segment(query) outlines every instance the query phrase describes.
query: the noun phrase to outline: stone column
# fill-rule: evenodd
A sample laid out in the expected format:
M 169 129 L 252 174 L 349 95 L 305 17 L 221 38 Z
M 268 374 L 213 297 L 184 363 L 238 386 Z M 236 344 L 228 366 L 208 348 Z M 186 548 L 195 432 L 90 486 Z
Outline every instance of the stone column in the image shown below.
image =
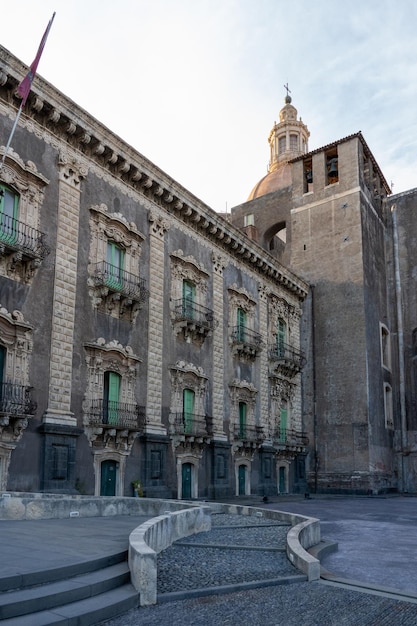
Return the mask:
M 268 364 L 268 289 L 260 283 L 258 288 L 259 298 L 259 332 L 261 335 L 263 343 L 263 348 L 259 357 L 259 374 L 260 378 L 258 382 L 260 407 L 260 424 L 264 429 L 264 433 L 267 439 L 270 439 L 269 414 L 269 375 Z
M 74 159 L 65 154 L 61 154 L 59 162 L 59 186 L 57 230 L 57 237 L 55 255 L 55 268 L 52 316 L 50 367 L 48 407 L 43 419 L 43 424 L 54 424 L 66 426 L 77 426 L 77 421 L 71 410 L 72 362 L 74 339 L 75 306 L 77 282 L 77 266 L 80 196 L 80 181 L 87 173 L 87 169 Z
M 214 317 L 217 323 L 213 333 L 213 356 L 212 360 L 213 364 L 212 398 L 213 414 L 213 436 L 214 440 L 227 440 L 227 436 L 224 432 L 224 358 L 224 290 L 223 279 L 223 272 L 226 265 L 226 261 L 221 255 L 213 254 L 213 301 Z
M 169 222 L 151 211 L 149 215 L 150 228 L 149 235 L 150 250 L 149 259 L 150 273 L 149 292 L 148 357 L 147 386 L 147 403 L 146 407 L 147 417 L 146 433 L 165 435 L 166 431 L 161 422 L 162 412 L 163 356 L 164 304 L 165 254 L 165 243 L 164 239 L 165 233 L 169 228 Z

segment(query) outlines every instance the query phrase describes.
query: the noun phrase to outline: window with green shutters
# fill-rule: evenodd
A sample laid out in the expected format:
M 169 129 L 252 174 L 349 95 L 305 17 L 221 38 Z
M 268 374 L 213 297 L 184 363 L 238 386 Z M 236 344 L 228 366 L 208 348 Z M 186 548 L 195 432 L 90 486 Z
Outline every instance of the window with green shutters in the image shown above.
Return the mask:
M 195 284 L 187 280 L 183 280 L 183 292 L 182 296 L 183 304 L 183 315 L 188 319 L 193 319 L 194 315 L 194 309 L 196 290 Z
M 3 241 L 7 243 L 13 243 L 17 237 L 17 225 L 19 206 L 19 196 L 8 187 L 4 185 L 0 185 L 0 241 Z
M 280 318 L 277 323 L 277 332 L 276 336 L 277 346 L 277 356 L 281 358 L 285 356 L 286 332 L 286 324 L 284 320 Z
M 243 438 L 246 436 L 247 420 L 247 404 L 244 402 L 239 402 L 239 437 Z
M 109 371 L 104 372 L 104 392 L 103 413 L 104 411 L 103 419 L 104 423 L 115 425 L 118 423 L 119 400 L 121 383 L 121 376 L 115 372 Z
M 245 310 L 239 307 L 237 310 L 237 340 L 243 342 L 245 341 L 245 332 L 247 324 L 247 314 Z
M 184 432 L 189 435 L 192 431 L 192 428 L 194 416 L 195 398 L 195 392 L 192 390 L 187 388 L 183 390 L 183 408 L 184 428 Z
M 121 288 L 123 284 L 124 256 L 124 249 L 122 248 L 114 242 L 108 240 L 107 247 L 107 262 L 108 266 L 107 283 L 110 287 L 117 288 Z
M 287 430 L 288 410 L 286 401 L 283 401 L 281 407 L 280 412 L 280 416 L 279 435 L 280 441 L 285 442 L 286 440 Z

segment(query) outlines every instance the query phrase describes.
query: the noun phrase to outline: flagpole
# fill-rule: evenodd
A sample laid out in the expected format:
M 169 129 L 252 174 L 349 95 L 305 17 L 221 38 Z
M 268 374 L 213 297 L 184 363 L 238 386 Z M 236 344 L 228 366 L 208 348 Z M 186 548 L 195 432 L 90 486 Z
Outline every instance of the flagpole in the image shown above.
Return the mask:
M 23 80 L 18 84 L 17 91 L 22 98 L 9 138 L 5 150 L 0 163 L 0 174 L 3 168 L 7 154 L 23 108 L 29 95 L 39 62 L 55 16 L 55 12 L 54 12 L 48 24 L 39 46 L 36 56 Z
M 7 155 L 11 144 L 12 139 L 18 123 L 23 107 L 23 99 L 22 101 L 17 112 L 17 114 L 6 146 L 0 164 L 0 173 L 3 168 L 5 161 Z

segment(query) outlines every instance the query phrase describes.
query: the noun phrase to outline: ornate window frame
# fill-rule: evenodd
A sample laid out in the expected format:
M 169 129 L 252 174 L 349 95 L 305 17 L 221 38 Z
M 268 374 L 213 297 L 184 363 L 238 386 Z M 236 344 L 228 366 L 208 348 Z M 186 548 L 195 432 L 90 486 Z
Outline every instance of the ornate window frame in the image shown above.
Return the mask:
M 239 287 L 235 284 L 228 286 L 229 300 L 229 330 L 231 350 L 233 355 L 244 361 L 253 361 L 262 349 L 263 345 L 261 335 L 255 331 L 255 322 L 257 306 L 257 302 L 249 293 L 246 289 Z M 247 332 L 242 334 L 237 325 L 238 311 L 239 309 L 243 310 L 246 314 Z
M 232 450 L 235 454 L 239 448 L 246 447 L 256 447 L 264 440 L 262 428 L 256 424 L 256 415 L 255 410 L 258 391 L 254 385 L 246 380 L 234 379 L 229 385 L 229 390 L 231 405 L 229 427 L 230 437 L 233 442 Z M 239 403 L 245 403 L 247 407 L 246 418 L 246 424 L 247 434 L 243 440 L 240 435 L 239 412 Z
M 49 184 L 49 180 L 38 171 L 35 164 L 31 161 L 24 162 L 21 158 L 13 149 L 9 148 L 4 164 L 0 172 L 0 181 L 11 188 L 19 197 L 19 215 L 17 227 L 19 231 L 18 242 L 12 246 L 0 240 L 0 275 L 5 276 L 22 283 L 30 283 L 37 268 L 50 251 L 45 242 L 45 235 L 39 231 L 41 209 L 43 204 L 45 187 Z M 4 147 L 0 152 L 4 152 Z
M 24 321 L 23 313 L 16 310 L 11 313 L 5 308 L 0 305 L 0 345 L 6 349 L 5 381 L 14 383 L 29 391 L 29 370 L 30 360 L 33 348 L 32 327 Z M 24 412 L 20 413 L 1 411 L 0 416 L 0 490 L 6 490 L 8 470 L 12 453 L 28 425 L 28 418 L 32 417 L 32 413 L 36 406 L 29 402 L 24 408 Z
M 185 256 L 183 250 L 179 249 L 170 253 L 171 273 L 171 316 L 174 332 L 177 337 L 181 336 L 188 342 L 196 342 L 199 346 L 203 343 L 206 337 L 211 335 L 215 325 L 213 311 L 207 307 L 208 286 L 210 275 L 200 263 L 191 255 Z M 192 307 L 191 315 L 184 314 L 183 289 L 183 281 L 187 281 L 195 286 L 195 297 Z
M 142 244 L 145 238 L 133 222 L 129 222 L 120 212 L 110 213 L 107 206 L 103 204 L 90 206 L 90 244 L 88 274 L 88 285 L 93 306 L 100 309 L 114 317 L 129 319 L 133 322 L 141 306 L 148 296 L 148 292 L 140 275 L 139 266 Z M 124 252 L 124 274 L 127 278 L 126 288 L 120 289 L 112 289 L 105 277 L 106 273 L 104 268 L 107 261 L 107 242 L 115 242 Z
M 183 415 L 183 394 L 185 389 L 191 389 L 195 395 L 194 414 L 199 417 L 201 423 L 197 424 L 197 429 L 191 431 L 189 438 L 209 438 L 209 431 L 206 419 L 207 386 L 208 378 L 204 373 L 203 368 L 187 362 L 178 360 L 176 364 L 170 367 L 171 377 L 171 394 L 169 423 L 170 427 L 169 429 L 176 445 L 186 439 L 187 433 L 183 433 L 177 427 L 178 416 Z
M 137 405 L 135 389 L 139 364 L 141 359 L 135 356 L 130 346 L 122 346 L 116 339 L 107 343 L 102 337 L 95 342 L 85 344 L 87 371 L 87 385 L 83 403 L 83 423 L 90 445 L 94 448 L 105 448 L 109 447 L 116 451 L 130 451 L 136 437 L 145 425 L 140 422 L 139 415 L 136 423 L 122 428 L 114 427 L 109 423 L 106 427 L 102 424 L 96 424 L 94 419 L 91 419 L 91 407 L 103 398 L 104 388 L 104 378 L 105 372 L 110 371 L 118 373 L 121 377 L 120 402 L 133 407 Z

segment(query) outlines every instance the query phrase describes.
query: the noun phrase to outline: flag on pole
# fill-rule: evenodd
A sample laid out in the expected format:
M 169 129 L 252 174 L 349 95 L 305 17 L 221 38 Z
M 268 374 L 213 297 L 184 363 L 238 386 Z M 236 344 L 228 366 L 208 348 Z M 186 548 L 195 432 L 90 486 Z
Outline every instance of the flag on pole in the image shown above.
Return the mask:
M 48 24 L 40 44 L 35 58 L 30 67 L 28 72 L 25 77 L 18 86 L 17 90 L 22 99 L 21 106 L 22 108 L 25 104 L 28 96 L 30 92 L 33 80 L 35 76 L 40 59 L 48 36 L 55 16 L 55 11 L 52 17 Z

